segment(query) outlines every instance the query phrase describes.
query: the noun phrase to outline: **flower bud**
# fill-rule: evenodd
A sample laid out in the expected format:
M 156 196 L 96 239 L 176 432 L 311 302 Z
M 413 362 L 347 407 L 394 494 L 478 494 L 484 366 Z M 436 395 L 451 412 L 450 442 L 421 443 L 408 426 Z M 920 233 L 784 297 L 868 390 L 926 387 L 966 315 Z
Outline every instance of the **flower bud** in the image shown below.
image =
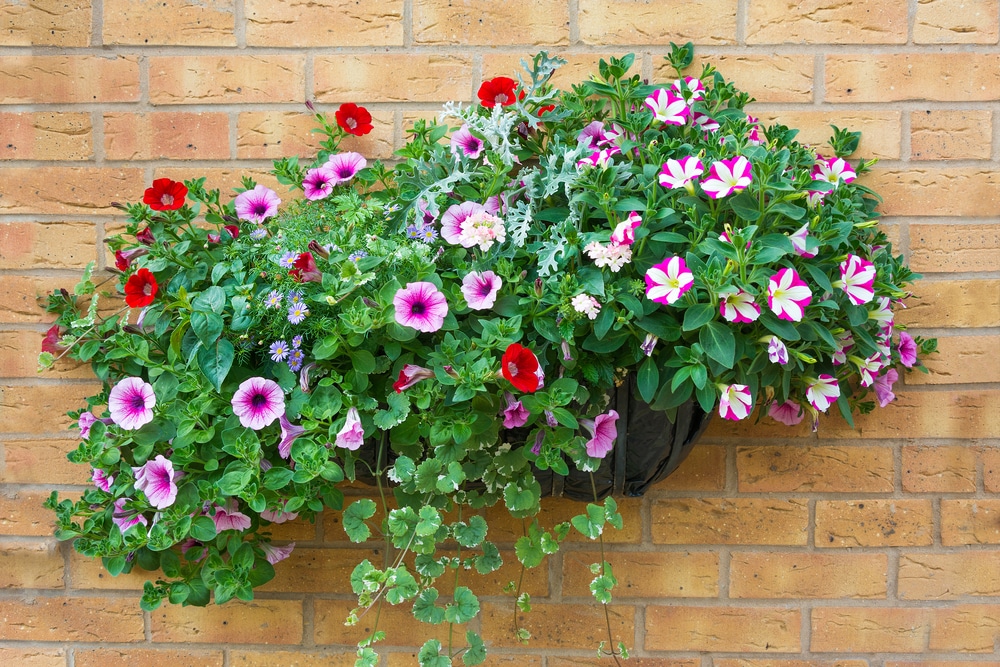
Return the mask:
M 534 289 L 536 297 L 541 297 L 543 294 L 543 282 L 541 278 L 536 278 L 534 284 Z M 522 280 L 524 277 L 526 273 L 522 273 Z

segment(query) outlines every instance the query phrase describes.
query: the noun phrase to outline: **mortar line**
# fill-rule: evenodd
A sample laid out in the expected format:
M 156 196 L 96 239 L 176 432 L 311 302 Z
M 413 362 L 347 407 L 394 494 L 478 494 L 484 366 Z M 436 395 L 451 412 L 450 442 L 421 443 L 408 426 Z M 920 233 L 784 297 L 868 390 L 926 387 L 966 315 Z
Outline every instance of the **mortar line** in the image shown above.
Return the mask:
M 580 43 L 579 10 L 579 0 L 568 0 L 568 9 L 569 47 L 571 48 Z
M 736 43 L 740 46 L 747 47 L 746 38 L 748 15 L 748 0 L 738 0 L 736 8 Z
M 403 48 L 409 51 L 414 46 L 413 25 L 413 0 L 404 0 L 402 12 L 403 44 Z
M 247 21 L 245 7 L 245 0 L 234 0 L 234 36 L 236 40 L 236 49 L 243 50 L 247 48 L 246 36 L 246 27 Z

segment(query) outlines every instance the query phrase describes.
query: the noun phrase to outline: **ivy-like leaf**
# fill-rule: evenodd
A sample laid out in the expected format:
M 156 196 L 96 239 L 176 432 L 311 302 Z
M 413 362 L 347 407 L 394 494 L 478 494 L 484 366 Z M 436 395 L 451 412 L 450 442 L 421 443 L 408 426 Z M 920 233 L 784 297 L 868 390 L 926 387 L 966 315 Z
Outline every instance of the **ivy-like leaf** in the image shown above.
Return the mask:
M 370 537 L 371 533 L 370 529 L 365 521 L 373 516 L 376 510 L 376 505 L 374 501 L 366 498 L 358 500 L 349 505 L 347 509 L 343 511 L 342 518 L 343 526 L 346 534 L 351 541 L 356 543 L 365 541 Z

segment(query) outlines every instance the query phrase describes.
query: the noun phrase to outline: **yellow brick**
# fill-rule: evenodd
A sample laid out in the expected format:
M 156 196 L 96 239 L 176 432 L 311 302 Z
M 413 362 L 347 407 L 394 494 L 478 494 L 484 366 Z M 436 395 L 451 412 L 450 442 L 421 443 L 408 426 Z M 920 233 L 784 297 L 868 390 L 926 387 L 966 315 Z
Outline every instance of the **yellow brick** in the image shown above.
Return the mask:
M 0 127 L 4 127 L 4 135 L 0 142 L 0 160 L 49 160 L 70 161 L 91 159 L 93 154 L 92 141 L 92 125 L 89 113 L 67 112 L 24 112 L 20 113 L 0 113 Z
M 142 114 L 112 112 L 104 114 L 104 143 L 106 159 L 115 160 L 140 160 L 175 159 L 224 160 L 230 158 L 229 143 L 229 119 L 225 113 L 158 112 Z
M 736 659 L 717 659 L 713 660 L 714 667 L 868 667 L 868 662 L 864 660 L 841 659 L 821 660 L 812 659 L 808 660 L 787 660 L 734 658 Z
M 690 40 L 700 44 L 734 44 L 736 40 L 737 0 L 691 0 L 683 2 L 668 0 L 651 0 L 647 2 L 636 2 L 632 0 L 579 0 L 579 24 L 580 38 L 583 43 L 596 46 L 646 44 L 665 45 L 672 41 L 681 44 Z
M 103 57 L 91 56 L 67 56 L 0 56 L 0 104 L 34 104 L 132 102 L 139 100 L 139 71 L 138 58 L 134 56 Z
M 57 433 L 64 437 L 66 429 L 76 422 L 64 414 L 69 410 L 86 406 L 85 398 L 99 392 L 101 387 L 96 383 L 69 383 L 35 386 L 18 386 L 6 381 L 0 388 L 0 433 Z
M 826 57 L 825 69 L 826 81 L 825 101 L 838 103 L 885 102 L 920 100 L 951 101 L 992 101 L 1000 98 L 1000 54 L 946 53 L 929 53 L 891 54 L 831 55 Z
M 113 212 L 110 202 L 141 198 L 144 188 L 141 170 L 137 169 L 66 167 L 25 167 L 4 169 L 5 190 L 4 197 L 0 198 L 0 213 L 12 213 L 73 214 L 82 215 Z
M 195 2 L 183 0 L 104 0 L 103 39 L 105 45 L 179 45 L 202 46 L 236 46 L 235 25 L 235 0 L 202 0 Z
M 94 224 L 83 222 L 0 222 L 0 269 L 15 269 L 68 268 L 81 269 L 89 262 L 96 260 L 96 230 Z
M 904 44 L 907 40 L 907 7 L 905 3 L 880 0 L 857 0 L 853 2 L 841 3 L 828 0 L 753 0 L 748 7 L 746 38 L 748 44 L 771 44 L 794 43 L 819 44 Z
M 896 500 L 867 499 L 862 501 L 843 501 L 819 500 L 816 504 L 816 526 L 815 543 L 817 547 L 923 546 L 933 543 L 933 528 L 931 501 L 914 499 Z
M 795 599 L 800 598 L 838 598 L 881 599 L 887 596 L 887 557 L 883 554 L 750 553 L 737 553 L 731 556 L 729 597 L 739 598 Z
M 230 56 L 186 55 L 151 57 L 149 66 L 150 86 L 150 101 L 157 105 L 217 103 L 250 103 L 305 102 L 305 57 L 300 55 L 234 55 Z
M 248 650 L 230 651 L 230 660 L 229 664 L 233 667 L 274 667 L 278 666 L 287 667 L 353 667 L 357 658 L 354 653 L 332 652 L 306 652 L 300 649 L 293 651 L 252 651 Z
M 996 656 L 995 648 L 1000 638 L 1000 605 L 980 604 L 967 604 L 933 609 L 927 648 L 931 652 L 955 652 L 988 654 Z
M 648 598 L 712 598 L 718 596 L 719 561 L 716 553 L 696 552 L 679 553 L 671 552 L 643 552 L 605 551 L 605 558 L 611 565 L 618 582 L 612 593 L 615 599 L 635 597 Z M 590 572 L 590 564 L 601 562 L 600 552 L 567 550 L 563 552 L 563 577 L 562 596 L 591 596 L 589 586 L 595 575 Z
M 366 54 L 358 55 L 320 56 L 315 59 L 315 96 L 318 101 L 338 103 L 395 102 L 445 102 L 451 100 L 470 100 L 472 93 L 472 63 L 470 58 L 444 55 L 398 54 Z
M 992 135 L 992 113 L 986 110 L 964 110 L 956 111 L 936 110 L 916 111 L 910 113 L 911 131 L 911 160 L 963 159 L 989 159 L 991 153 Z
M 0 467 L 0 483 L 89 485 L 91 481 L 90 469 L 88 465 L 71 463 L 66 457 L 68 453 L 76 449 L 78 441 L 74 439 L 19 440 L 5 439 L 0 442 L 2 448 L 4 465 Z
M 237 154 L 240 159 L 274 159 L 295 155 L 312 160 L 320 150 L 320 143 L 326 136 L 312 131 L 320 126 L 311 113 L 254 111 L 240 113 L 237 122 Z M 372 114 L 373 131 L 363 137 L 347 136 L 340 143 L 339 150 L 362 153 L 368 160 L 391 158 L 393 151 L 394 113 L 375 110 Z M 331 123 L 335 123 L 336 107 L 321 109 Z
M 821 421 L 820 431 L 825 437 L 859 439 L 873 438 L 928 437 L 951 438 L 982 438 L 993 437 L 1000 427 L 1000 392 L 985 390 L 904 392 L 900 389 L 896 394 L 897 400 L 885 409 L 878 409 L 867 415 L 854 417 L 857 430 L 851 430 L 839 416 L 832 416 Z
M 69 568 L 73 588 L 83 590 L 95 589 L 100 590 L 141 591 L 146 581 L 155 581 L 161 574 L 147 571 L 139 567 L 134 567 L 131 572 L 117 575 L 111 575 L 104 566 L 100 558 L 91 558 L 72 551 L 69 561 Z
M 0 544 L 0 589 L 47 589 L 62 588 L 64 584 L 63 559 L 58 547 L 58 543 L 53 540 L 46 541 L 22 542 Z
M 249 46 L 327 47 L 332 46 L 400 46 L 404 45 L 403 28 L 403 0 L 387 0 L 375 3 L 360 3 L 353 0 L 316 0 L 306 3 L 289 0 L 246 0 L 247 42 Z
M 942 544 L 946 546 L 988 544 L 1000 544 L 1000 499 L 989 499 L 972 500 L 956 499 L 942 499 L 941 504 L 941 528 Z
M 984 446 L 984 447 L 977 448 L 979 457 L 982 461 L 985 490 L 989 493 L 995 493 L 1000 492 L 1000 448 Z
M 914 44 L 925 44 L 966 43 L 971 44 L 996 44 L 998 40 L 998 0 L 918 0 L 913 33 Z
M 507 0 L 501 3 L 490 0 L 464 0 L 458 3 L 451 0 L 422 0 L 413 6 L 413 34 L 415 44 L 508 46 L 517 45 L 565 45 L 569 38 L 569 14 L 567 4 L 558 0 Z
M 930 374 L 916 373 L 908 375 L 906 381 L 908 385 L 974 383 L 1000 382 L 1000 361 L 995 353 L 1000 345 L 1000 336 L 946 336 L 939 338 L 937 354 L 929 356 L 925 361 Z
M 678 498 L 652 501 L 652 542 L 662 544 L 719 544 L 803 545 L 807 543 L 808 503 L 801 499 L 786 500 L 749 498 L 727 499 Z
M 910 247 L 909 260 L 911 268 L 916 271 L 931 272 L 983 272 L 1000 270 L 1000 224 L 960 224 L 954 225 L 932 224 L 911 224 L 910 229 Z
M 595 647 L 609 637 L 605 617 L 605 607 L 592 602 L 585 604 L 557 604 L 533 602 L 531 613 L 517 612 L 520 625 L 531 633 L 530 647 L 535 650 L 548 648 L 577 649 L 584 647 Z M 483 604 L 481 619 L 483 640 L 489 645 L 500 647 L 515 647 L 520 645 L 516 637 L 512 621 L 514 613 L 512 605 L 508 602 L 501 603 L 487 602 Z M 627 640 L 634 636 L 635 608 L 619 602 L 606 606 L 612 637 Z
M 672 651 L 707 651 L 753 653 L 794 653 L 800 651 L 801 612 L 797 610 L 765 607 L 741 608 L 713 607 L 687 607 L 673 604 L 672 606 L 649 606 L 646 610 L 646 635 L 644 649 L 649 650 Z
M 954 446 L 905 446 L 902 452 L 902 481 L 904 491 L 917 493 L 938 492 L 969 493 L 974 492 L 976 487 L 976 452 L 971 448 L 964 445 Z
M 966 596 L 1000 596 L 1000 551 L 966 551 L 958 553 L 930 554 L 904 554 L 900 557 L 898 591 L 899 598 L 911 600 L 948 600 L 962 598 Z
M 251 644 L 297 644 L 302 641 L 303 627 L 302 602 L 293 600 L 258 600 L 251 602 L 231 601 L 222 606 L 194 607 L 185 607 L 170 605 L 163 606 L 151 614 L 152 641 L 157 642 Z M 133 600 L 128 600 L 128 604 L 138 607 Z
M 973 328 L 1000 326 L 1000 280 L 921 280 L 913 288 L 915 297 L 907 300 L 907 308 L 898 311 L 897 322 L 913 327 Z
M 747 112 L 759 118 L 763 127 L 777 123 L 799 130 L 796 141 L 815 146 L 819 152 L 825 155 L 832 154 L 832 150 L 827 143 L 833 133 L 831 125 L 863 133 L 855 156 L 867 158 L 898 159 L 901 153 L 901 113 L 896 111 L 867 111 L 860 114 L 842 111 L 805 111 L 791 110 L 773 111 L 757 110 L 757 104 L 749 106 Z
M 664 480 L 651 487 L 650 491 L 656 490 L 665 492 L 678 491 L 722 491 L 725 486 L 725 466 L 726 452 L 724 447 L 700 444 L 693 448 L 687 457 L 677 470 L 672 473 Z
M 60 288 L 71 287 L 79 280 L 79 276 L 60 277 L 22 276 L 14 274 L 0 275 L 0 323 L 17 323 L 46 324 L 46 328 L 51 325 L 52 315 L 45 312 L 44 307 L 49 293 Z
M 759 103 L 810 103 L 813 99 L 813 83 L 814 65 L 812 56 L 758 55 L 720 55 L 699 53 L 689 71 L 700 74 L 703 63 L 713 64 L 727 81 L 733 82 L 737 88 L 750 94 Z M 671 80 L 675 78 L 673 68 L 665 61 L 654 57 L 654 80 Z
M 198 651 L 174 649 L 116 648 L 114 649 L 77 649 L 75 653 L 75 667 L 133 667 L 140 664 L 155 667 L 170 665 L 174 667 L 223 667 L 223 655 L 221 651 Z
M 20 646 L 16 648 L 0 648 L 0 664 L 16 665 L 20 667 L 65 667 L 66 663 L 65 653 L 63 649 L 45 649 L 28 646 Z
M 980 217 L 1000 205 L 1000 176 L 993 169 L 972 167 L 957 167 L 946 169 L 926 167 L 910 169 L 887 169 L 877 168 L 862 178 L 861 182 L 874 190 L 883 197 L 884 201 L 879 208 L 884 216 L 953 216 Z
M 0 5 L 0 42 L 5 46 L 34 46 L 80 47 L 89 45 L 91 33 L 92 5 L 90 0 L 79 0 L 72 2 L 66 2 L 62 0 L 36 0 L 32 2 L 14 2 L 9 0 Z
M 37 373 L 42 334 L 37 331 L 18 331 L 0 332 L 0 378 L 34 377 Z M 45 376 L 50 379 L 63 378 L 93 378 L 94 374 L 89 365 L 64 358 L 45 371 Z
M 925 639 L 931 619 L 931 610 L 914 608 L 881 608 L 865 607 L 843 608 L 813 608 L 811 619 L 813 629 L 810 650 L 817 652 L 893 652 L 918 653 L 924 650 Z
M 777 446 L 741 447 L 736 450 L 739 492 L 848 492 L 887 493 L 892 491 L 894 468 L 891 449 L 887 447 L 803 447 L 783 445 Z
M 134 599 L 88 597 L 84 598 L 54 597 L 35 598 L 23 597 L 16 599 L 0 600 L 0 618 L 8 619 L 0 627 L 0 639 L 22 641 L 77 642 L 140 642 L 144 640 L 142 612 Z

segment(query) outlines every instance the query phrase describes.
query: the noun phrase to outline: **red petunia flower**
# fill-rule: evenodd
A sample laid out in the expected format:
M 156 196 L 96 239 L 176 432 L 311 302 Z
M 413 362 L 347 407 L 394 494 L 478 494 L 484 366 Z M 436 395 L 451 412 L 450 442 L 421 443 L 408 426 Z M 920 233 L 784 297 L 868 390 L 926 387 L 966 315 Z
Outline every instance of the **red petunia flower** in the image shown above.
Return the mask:
M 346 132 L 356 136 L 362 136 L 367 134 L 372 131 L 373 127 L 371 114 L 365 108 L 352 103 L 343 103 L 336 112 L 335 115 L 338 126 Z
M 223 228 L 233 239 L 237 239 L 239 235 L 239 228 L 237 225 L 232 224 L 228 225 L 224 225 Z
M 56 354 L 62 352 L 65 348 L 58 345 L 61 336 L 59 324 L 55 324 L 49 329 L 48 329 L 41 345 L 41 351 Z
M 145 190 L 143 201 L 155 211 L 176 210 L 184 205 L 185 197 L 188 191 L 184 184 L 167 178 L 153 180 L 152 187 Z
M 512 343 L 503 354 L 501 361 L 501 374 L 518 389 L 523 392 L 532 393 L 540 387 L 539 374 L 539 363 L 534 353 L 529 349 L 516 343 Z
M 504 106 L 508 106 L 514 104 L 516 100 L 516 82 L 512 79 L 508 77 L 496 77 L 488 81 L 483 82 L 478 92 L 478 96 L 483 106 L 488 108 L 492 108 L 497 104 Z
M 556 106 L 557 105 L 552 104 L 546 105 L 541 107 L 538 112 L 538 115 L 541 116 L 551 111 L 555 110 Z
M 322 276 L 311 253 L 305 252 L 300 254 L 294 263 L 294 268 L 290 270 L 289 275 L 297 282 L 322 282 Z
M 158 286 L 154 275 L 147 268 L 140 268 L 137 272 L 130 277 L 126 283 L 124 288 L 125 294 L 125 300 L 128 306 L 135 308 L 140 308 L 150 305 L 154 300 L 158 290 Z
M 146 226 L 146 228 L 136 234 L 137 241 L 145 245 L 150 246 L 155 242 L 155 239 L 150 228 Z

